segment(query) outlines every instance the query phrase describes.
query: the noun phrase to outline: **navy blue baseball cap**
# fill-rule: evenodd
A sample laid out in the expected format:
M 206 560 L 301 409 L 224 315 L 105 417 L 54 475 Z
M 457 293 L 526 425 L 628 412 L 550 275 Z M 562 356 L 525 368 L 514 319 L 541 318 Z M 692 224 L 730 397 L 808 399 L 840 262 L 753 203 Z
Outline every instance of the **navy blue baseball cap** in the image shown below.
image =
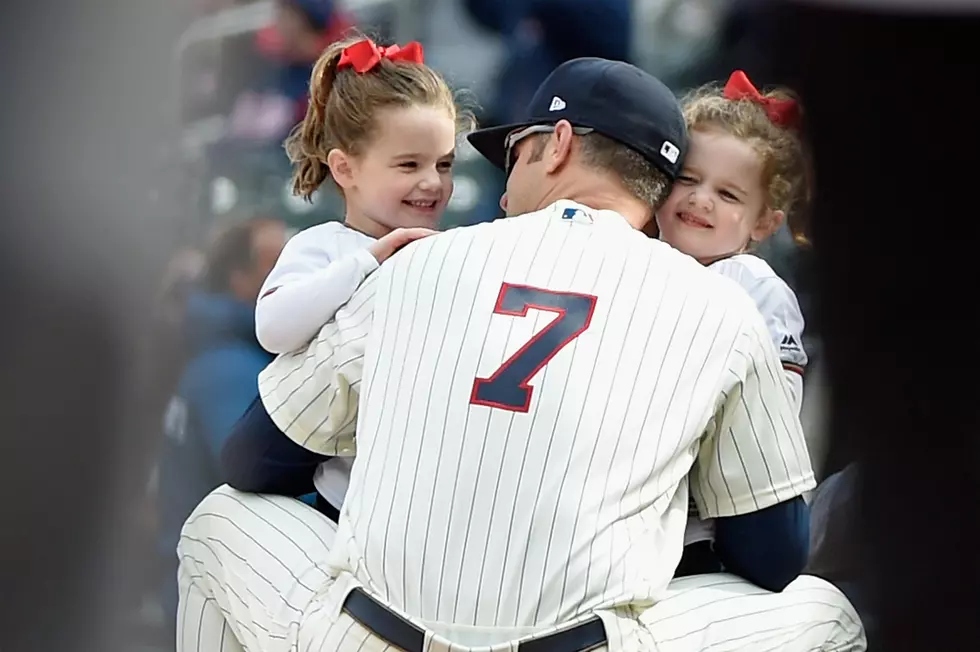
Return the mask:
M 528 105 L 524 120 L 516 123 L 478 130 L 469 134 L 468 139 L 475 149 L 499 169 L 506 169 L 508 150 L 506 140 L 510 133 L 532 126 L 554 124 L 563 119 L 577 127 L 604 135 L 636 151 L 673 180 L 678 174 L 688 147 L 687 129 L 679 103 L 668 87 L 655 77 L 628 63 L 598 58 L 577 58 L 561 64 L 542 83 Z

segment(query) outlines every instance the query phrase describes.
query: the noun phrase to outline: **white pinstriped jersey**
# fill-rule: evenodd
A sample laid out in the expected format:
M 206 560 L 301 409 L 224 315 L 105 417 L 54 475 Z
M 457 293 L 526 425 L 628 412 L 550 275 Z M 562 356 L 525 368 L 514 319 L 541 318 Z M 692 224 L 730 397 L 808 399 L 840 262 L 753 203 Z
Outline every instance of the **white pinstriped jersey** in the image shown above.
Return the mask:
M 295 313 L 275 315 L 267 314 L 270 309 L 264 295 L 272 288 L 279 288 L 290 283 L 305 281 L 317 275 L 322 275 L 330 266 L 334 272 L 318 294 L 318 309 L 330 313 L 348 300 L 368 273 L 377 268 L 377 262 L 367 249 L 376 240 L 339 222 L 328 222 L 307 228 L 290 238 L 271 272 L 263 284 L 256 310 L 257 332 L 261 330 L 271 319 L 295 321 L 297 317 Z M 331 505 L 338 507 L 342 504 L 349 484 L 351 459 L 337 457 L 319 465 L 314 477 L 314 484 L 317 490 Z M 314 321 L 318 326 L 327 320 L 323 318 Z
M 725 516 L 758 510 L 813 489 L 814 483 L 801 427 L 781 384 L 780 362 L 757 309 L 734 283 L 630 227 L 620 214 L 560 202 L 535 213 L 455 230 L 413 243 L 371 275 L 307 351 L 279 357 L 259 378 L 263 400 L 276 424 L 298 444 L 329 454 L 358 455 L 332 555 L 335 568 L 351 572 L 368 590 L 418 622 L 497 627 L 530 627 L 562 622 L 593 609 L 631 603 L 645 606 L 662 595 L 680 557 L 691 482 L 695 499 L 705 516 Z
M 739 254 L 711 263 L 708 268 L 733 280 L 746 290 L 762 315 L 783 364 L 783 377 L 793 405 L 798 415 L 802 407 L 803 382 L 802 375 L 808 360 L 803 345 L 804 320 L 795 293 L 775 272 L 767 262 L 758 256 L 747 254 Z M 714 539 L 714 521 L 701 518 L 692 500 L 689 510 L 689 522 L 685 537 L 685 544 Z

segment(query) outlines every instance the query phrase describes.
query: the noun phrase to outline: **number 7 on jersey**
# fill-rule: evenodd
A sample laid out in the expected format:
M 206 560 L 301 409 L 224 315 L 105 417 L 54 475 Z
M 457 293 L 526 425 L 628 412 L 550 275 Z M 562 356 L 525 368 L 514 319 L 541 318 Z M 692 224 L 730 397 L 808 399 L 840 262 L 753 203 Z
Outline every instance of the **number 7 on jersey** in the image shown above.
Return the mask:
M 542 369 L 554 356 L 589 327 L 598 297 L 585 294 L 555 291 L 528 286 L 504 283 L 501 287 L 493 313 L 526 318 L 529 308 L 556 313 L 557 317 L 536 334 L 487 378 L 475 378 L 470 403 L 516 412 L 528 413 L 534 388 L 529 385 L 530 379 Z

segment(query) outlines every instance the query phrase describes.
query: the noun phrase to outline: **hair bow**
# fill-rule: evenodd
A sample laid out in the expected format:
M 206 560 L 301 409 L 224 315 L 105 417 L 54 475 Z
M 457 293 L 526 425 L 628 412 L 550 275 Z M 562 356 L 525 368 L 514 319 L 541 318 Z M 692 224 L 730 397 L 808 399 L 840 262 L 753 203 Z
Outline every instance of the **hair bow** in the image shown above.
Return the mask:
M 736 70 L 731 75 L 724 88 L 723 94 L 726 99 L 735 101 L 745 99 L 761 105 L 766 112 L 771 122 L 782 127 L 795 127 L 799 117 L 799 108 L 797 102 L 792 99 L 767 98 L 762 95 L 749 79 L 744 71 Z
M 393 61 L 401 61 L 421 64 L 424 60 L 422 46 L 419 42 L 413 41 L 402 47 L 396 44 L 389 47 L 381 47 L 368 38 L 346 47 L 342 52 L 337 68 L 341 69 L 350 65 L 359 74 L 366 73 L 378 65 L 383 58 Z

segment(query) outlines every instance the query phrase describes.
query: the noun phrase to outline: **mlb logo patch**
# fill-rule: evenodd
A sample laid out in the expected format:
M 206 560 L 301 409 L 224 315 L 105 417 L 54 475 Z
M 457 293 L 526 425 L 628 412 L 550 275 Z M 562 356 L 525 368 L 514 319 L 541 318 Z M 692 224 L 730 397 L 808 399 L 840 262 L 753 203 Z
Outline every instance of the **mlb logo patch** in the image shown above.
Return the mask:
M 594 218 L 587 212 L 578 208 L 570 208 L 563 209 L 561 216 L 561 220 L 578 221 L 592 223 Z
M 665 141 L 662 146 L 660 152 L 670 163 L 676 163 L 678 159 L 680 152 L 679 148 L 669 141 Z

